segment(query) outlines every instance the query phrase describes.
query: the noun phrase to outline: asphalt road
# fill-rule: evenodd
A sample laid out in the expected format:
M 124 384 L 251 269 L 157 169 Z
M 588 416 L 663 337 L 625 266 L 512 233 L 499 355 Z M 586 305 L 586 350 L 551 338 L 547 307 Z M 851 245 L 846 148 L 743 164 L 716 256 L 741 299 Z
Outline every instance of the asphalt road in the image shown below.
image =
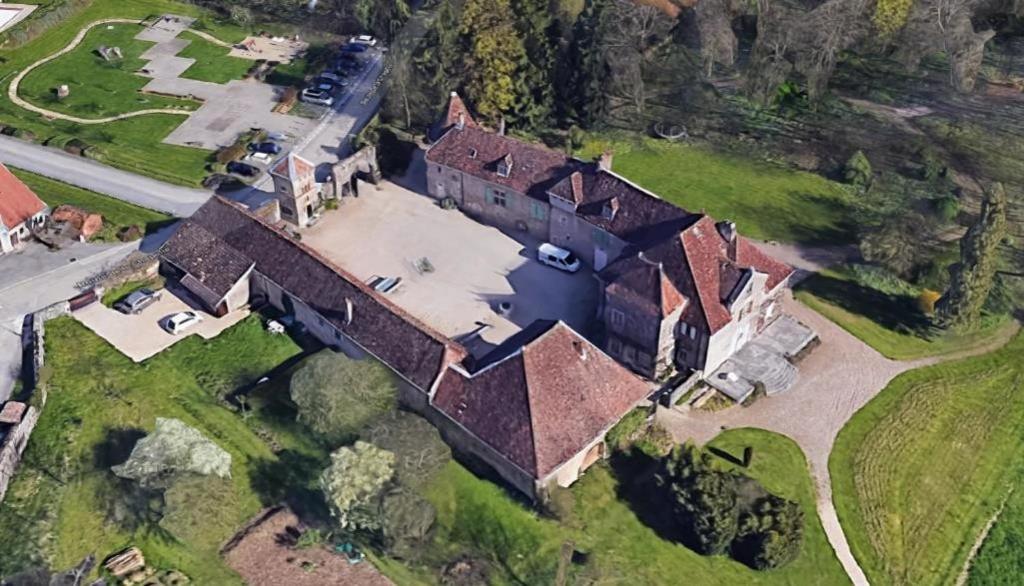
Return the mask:
M 177 186 L 110 167 L 83 157 L 74 156 L 64 152 L 0 135 L 0 162 L 145 207 L 186 218 L 211 196 L 211 191 Z

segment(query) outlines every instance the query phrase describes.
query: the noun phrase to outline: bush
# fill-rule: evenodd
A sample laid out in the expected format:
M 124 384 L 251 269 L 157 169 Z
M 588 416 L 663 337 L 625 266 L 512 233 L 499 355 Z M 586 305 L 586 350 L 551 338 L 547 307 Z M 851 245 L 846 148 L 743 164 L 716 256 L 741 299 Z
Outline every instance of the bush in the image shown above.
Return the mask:
M 945 222 L 952 222 L 956 220 L 960 210 L 960 204 L 958 199 L 953 196 L 946 196 L 934 200 L 934 206 L 936 214 Z
M 386 490 L 393 480 L 395 459 L 394 454 L 358 440 L 352 447 L 343 447 L 331 454 L 331 464 L 320 476 L 320 485 L 332 514 L 341 528 L 357 531 L 378 531 L 381 527 L 381 520 L 375 506 L 381 494 Z
M 371 421 L 390 411 L 394 410 L 397 404 L 397 383 L 391 372 L 382 364 L 371 358 L 356 360 L 325 350 L 307 360 L 292 377 L 290 388 L 291 397 L 298 407 L 298 418 L 330 443 L 343 443 L 353 437 Z
M 362 439 L 394 454 L 396 459 L 396 480 L 404 486 L 415 488 L 425 484 L 451 460 L 451 450 L 441 437 L 437 429 L 424 419 L 414 414 L 403 411 L 393 411 L 378 419 L 361 434 Z
M 844 168 L 844 178 L 847 183 L 865 189 L 870 185 L 872 177 L 872 168 L 870 163 L 863 151 L 857 150 L 850 158 L 847 162 Z
M 399 488 L 388 492 L 381 498 L 379 515 L 381 528 L 378 535 L 381 546 L 389 556 L 399 559 L 409 559 L 415 557 L 417 553 L 423 550 L 423 545 L 429 540 L 436 518 L 436 511 L 430 503 L 413 492 Z
M 765 570 L 782 566 L 796 558 L 799 553 L 803 535 L 803 514 L 797 504 L 773 495 L 769 495 L 757 501 L 740 519 L 738 534 L 730 549 L 733 558 L 757 570 Z
M 612 451 L 627 451 L 632 445 L 640 436 L 647 423 L 648 414 L 646 410 L 642 408 L 637 408 L 630 412 L 625 416 L 614 426 L 609 430 L 605 437 L 606 443 Z
M 217 152 L 215 158 L 218 163 L 225 165 L 230 162 L 235 161 L 245 156 L 247 152 L 246 145 L 241 142 L 236 142 L 235 144 L 223 148 Z

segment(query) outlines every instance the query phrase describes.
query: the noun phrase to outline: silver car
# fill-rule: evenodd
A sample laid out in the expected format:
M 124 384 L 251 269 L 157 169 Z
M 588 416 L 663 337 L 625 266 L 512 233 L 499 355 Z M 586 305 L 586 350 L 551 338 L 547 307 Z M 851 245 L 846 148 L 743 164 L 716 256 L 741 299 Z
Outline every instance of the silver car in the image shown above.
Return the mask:
M 147 288 L 142 288 L 131 293 L 116 303 L 115 302 L 114 308 L 122 313 L 131 315 L 138 314 L 161 298 L 161 293 L 153 291 Z

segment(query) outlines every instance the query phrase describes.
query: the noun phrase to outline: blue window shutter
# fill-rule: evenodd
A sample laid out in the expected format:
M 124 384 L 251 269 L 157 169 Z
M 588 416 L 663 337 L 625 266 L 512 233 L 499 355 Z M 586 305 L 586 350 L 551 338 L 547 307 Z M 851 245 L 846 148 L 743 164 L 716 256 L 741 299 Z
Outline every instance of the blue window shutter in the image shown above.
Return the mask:
M 489 204 L 493 204 L 493 196 L 492 189 L 489 187 L 485 187 L 485 202 Z

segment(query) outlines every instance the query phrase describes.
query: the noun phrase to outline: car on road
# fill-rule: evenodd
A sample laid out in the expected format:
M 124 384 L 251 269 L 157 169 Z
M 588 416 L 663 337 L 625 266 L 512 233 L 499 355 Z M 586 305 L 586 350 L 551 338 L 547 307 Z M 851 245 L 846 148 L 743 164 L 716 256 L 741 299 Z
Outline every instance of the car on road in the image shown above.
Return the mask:
M 368 46 L 363 44 L 355 43 L 349 43 L 340 48 L 341 52 L 346 53 L 362 53 L 368 51 Z
M 202 316 L 193 311 L 183 311 L 175 314 L 167 318 L 164 324 L 164 329 L 173 335 L 177 335 L 197 325 L 203 321 Z
M 122 313 L 129 315 L 135 315 L 140 313 L 145 309 L 162 298 L 162 294 L 147 288 L 143 288 L 130 293 L 118 302 L 114 304 L 114 308 Z
M 541 263 L 567 272 L 574 273 L 578 271 L 581 267 L 581 263 L 578 257 L 572 252 L 549 243 L 542 243 L 538 248 L 538 259 Z
M 271 141 L 264 141 L 266 142 L 254 143 L 250 143 L 248 146 L 249 150 L 256 153 L 265 153 L 273 155 L 279 154 L 282 149 L 280 145 Z
M 305 88 L 300 96 L 302 101 L 307 103 L 325 106 L 331 106 L 334 100 L 328 92 L 323 91 L 313 88 Z
M 228 173 L 236 174 L 245 177 L 254 177 L 259 173 L 259 169 L 251 165 L 237 161 L 232 161 L 227 164 L 226 169 Z
M 350 44 L 360 44 L 372 47 L 377 44 L 377 40 L 373 36 L 369 35 L 360 35 L 354 36 L 350 39 Z

